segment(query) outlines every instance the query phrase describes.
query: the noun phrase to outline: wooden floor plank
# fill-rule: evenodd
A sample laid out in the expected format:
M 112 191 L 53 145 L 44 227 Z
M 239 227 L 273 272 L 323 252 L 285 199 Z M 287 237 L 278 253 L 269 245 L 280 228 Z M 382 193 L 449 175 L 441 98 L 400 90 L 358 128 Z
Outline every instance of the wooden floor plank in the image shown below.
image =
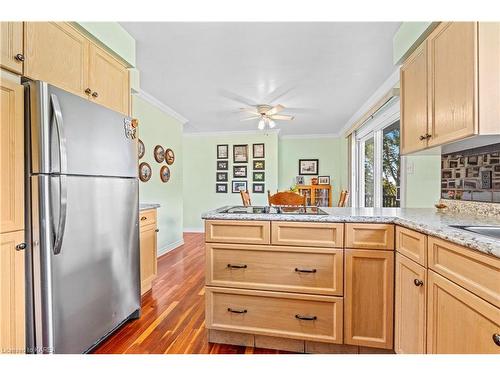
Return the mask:
M 208 336 L 204 321 L 205 297 L 204 293 L 205 275 L 205 251 L 203 234 L 197 233 L 184 233 L 184 245 L 160 257 L 158 261 L 158 275 L 153 284 L 152 290 L 142 297 L 140 319 L 128 322 L 96 348 L 92 353 L 103 354 L 161 353 L 176 354 L 268 354 L 285 353 L 275 350 L 251 348 L 231 345 L 208 343 Z

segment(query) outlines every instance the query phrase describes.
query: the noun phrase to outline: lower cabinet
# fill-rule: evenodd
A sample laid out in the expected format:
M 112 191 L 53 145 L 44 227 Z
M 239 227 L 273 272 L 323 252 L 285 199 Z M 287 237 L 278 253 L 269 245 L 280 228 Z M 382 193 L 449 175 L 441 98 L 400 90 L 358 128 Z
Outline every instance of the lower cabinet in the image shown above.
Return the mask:
M 140 220 L 141 224 L 140 231 L 140 269 L 141 291 L 141 295 L 149 291 L 152 286 L 152 282 L 155 278 L 157 274 L 157 231 L 158 233 L 156 218 L 156 210 L 148 210 L 140 213 Z
M 430 270 L 428 270 L 428 297 L 427 352 L 433 354 L 500 354 L 500 313 L 499 309 L 452 282 Z
M 12 354 L 25 352 L 25 279 L 24 252 L 22 247 L 17 245 L 24 243 L 24 231 L 17 231 L 8 233 L 0 234 L 0 354 Z
M 344 271 L 345 277 L 344 302 L 345 307 L 344 316 L 344 343 L 347 344 L 387 349 L 392 349 L 393 345 L 394 272 L 394 251 L 345 249 L 345 267 Z
M 395 352 L 399 354 L 426 354 L 426 301 L 427 273 L 426 269 L 422 266 L 400 254 L 396 254 L 395 301 Z

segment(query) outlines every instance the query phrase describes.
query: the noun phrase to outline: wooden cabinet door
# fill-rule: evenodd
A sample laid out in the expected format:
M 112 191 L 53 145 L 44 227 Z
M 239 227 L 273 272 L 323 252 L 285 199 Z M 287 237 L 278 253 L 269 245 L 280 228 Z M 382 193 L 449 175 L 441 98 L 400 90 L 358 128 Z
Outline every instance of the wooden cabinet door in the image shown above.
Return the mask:
M 428 274 L 428 305 L 427 328 L 427 352 L 434 354 L 500 354 L 500 346 L 495 343 L 493 335 L 500 335 L 500 310 L 494 306 L 434 272 L 429 269 Z
M 478 132 L 477 105 L 477 23 L 471 22 L 443 22 L 431 33 L 428 39 L 429 49 L 429 80 L 430 136 L 428 145 L 433 146 L 457 140 L 474 134 Z
M 157 234 L 155 226 L 150 226 L 145 228 L 141 228 L 140 235 L 140 268 L 141 290 L 141 294 L 143 294 L 151 289 L 151 284 L 157 273 Z
M 90 60 L 89 85 L 92 91 L 91 98 L 96 102 L 114 110 L 125 114 L 129 114 L 129 104 L 130 96 L 128 71 L 126 67 L 104 50 L 94 45 L 90 45 Z
M 88 54 L 89 42 L 84 36 L 67 23 L 57 22 L 25 22 L 25 76 L 33 79 L 42 80 L 80 96 L 87 98 L 85 91 L 88 87 Z
M 0 163 L 1 167 L 0 184 L 0 195 L 1 201 L 0 210 L 1 214 L 0 229 L 0 233 L 22 230 L 24 227 L 24 137 L 23 108 L 24 97 L 23 86 L 5 78 L 0 78 L 1 101 L 0 104 L 1 111 L 0 124 Z
M 345 266 L 344 270 L 345 278 L 344 301 L 345 310 L 344 317 L 344 343 L 354 345 L 388 349 L 393 349 L 393 328 L 394 255 L 394 251 L 368 250 L 359 250 L 347 249 L 345 253 Z
M 23 74 L 23 22 L 0 22 L 0 66 L 11 71 L 19 74 Z
M 426 354 L 426 287 L 427 283 L 426 276 L 426 269 L 420 265 L 400 254 L 396 254 L 395 306 L 395 352 L 401 354 Z
M 427 43 L 425 40 L 403 64 L 400 71 L 401 97 L 400 103 L 401 109 L 401 143 L 402 153 L 405 154 L 421 150 L 427 147 L 427 138 L 425 137 L 428 132 L 428 96 L 427 84 L 428 77 L 427 70 Z
M 0 353 L 17 353 L 21 354 L 25 352 L 25 296 L 24 251 L 20 250 L 16 250 L 16 246 L 24 242 L 24 231 L 11 232 L 13 233 L 0 234 Z

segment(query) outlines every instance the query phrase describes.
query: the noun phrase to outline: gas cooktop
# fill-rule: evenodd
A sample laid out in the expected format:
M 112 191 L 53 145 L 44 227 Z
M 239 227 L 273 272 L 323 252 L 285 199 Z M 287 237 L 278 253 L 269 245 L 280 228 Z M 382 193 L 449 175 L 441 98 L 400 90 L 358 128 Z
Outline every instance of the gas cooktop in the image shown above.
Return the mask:
M 249 207 L 241 206 L 232 206 L 218 212 L 222 213 L 235 214 L 284 214 L 291 215 L 295 214 L 300 215 L 327 215 L 326 212 L 317 207 L 305 206 L 307 207 L 299 206 L 301 207 L 279 206 L 247 206 Z

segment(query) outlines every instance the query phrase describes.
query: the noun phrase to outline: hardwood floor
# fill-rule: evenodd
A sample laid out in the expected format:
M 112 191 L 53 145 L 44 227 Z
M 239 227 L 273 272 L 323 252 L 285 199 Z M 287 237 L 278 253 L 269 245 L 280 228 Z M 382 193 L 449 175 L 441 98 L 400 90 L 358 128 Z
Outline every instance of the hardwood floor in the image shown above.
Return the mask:
M 229 345 L 213 344 L 207 342 L 207 333 L 204 323 L 204 311 L 205 301 L 204 297 L 205 267 L 204 236 L 200 233 L 184 233 L 185 244 L 161 257 L 158 262 L 158 277 L 153 283 L 152 290 L 142 297 L 142 314 L 140 319 L 128 322 L 93 351 L 93 353 L 106 354 L 139 353 L 202 354 L 264 354 L 285 353 L 280 351 Z

